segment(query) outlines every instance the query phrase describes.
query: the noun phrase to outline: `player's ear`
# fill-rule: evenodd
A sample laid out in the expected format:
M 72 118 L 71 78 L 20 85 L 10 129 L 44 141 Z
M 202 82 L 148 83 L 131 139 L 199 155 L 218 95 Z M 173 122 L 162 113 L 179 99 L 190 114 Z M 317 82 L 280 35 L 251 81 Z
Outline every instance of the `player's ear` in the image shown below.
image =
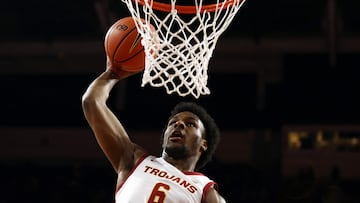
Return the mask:
M 207 150 L 208 146 L 207 140 L 203 139 L 202 139 L 200 148 L 201 152 L 205 152 Z

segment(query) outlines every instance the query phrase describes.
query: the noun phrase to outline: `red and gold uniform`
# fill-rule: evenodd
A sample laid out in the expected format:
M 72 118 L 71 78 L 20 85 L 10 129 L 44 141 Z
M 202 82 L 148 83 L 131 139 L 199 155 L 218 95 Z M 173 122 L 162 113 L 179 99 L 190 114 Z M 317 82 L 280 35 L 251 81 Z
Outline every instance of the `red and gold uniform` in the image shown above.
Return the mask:
M 128 176 L 124 181 L 117 189 L 115 196 L 116 203 L 199 203 L 204 202 L 208 189 L 216 185 L 216 183 L 200 173 L 196 172 L 183 172 L 164 160 L 163 158 L 145 155 L 138 161 Z

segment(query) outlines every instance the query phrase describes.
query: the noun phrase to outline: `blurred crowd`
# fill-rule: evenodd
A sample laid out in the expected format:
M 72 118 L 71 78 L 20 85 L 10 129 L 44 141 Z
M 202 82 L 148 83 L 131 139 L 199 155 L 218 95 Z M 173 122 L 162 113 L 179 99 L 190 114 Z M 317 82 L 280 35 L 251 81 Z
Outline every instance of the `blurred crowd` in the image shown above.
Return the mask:
M 224 164 L 213 162 L 202 172 L 206 173 L 218 182 L 222 193 L 230 203 L 269 203 L 273 202 L 286 203 L 356 203 L 360 202 L 360 181 L 356 180 L 342 180 L 340 171 L 334 167 L 332 174 L 327 178 L 321 180 L 315 177 L 311 168 L 301 169 L 294 177 L 281 178 L 279 173 L 273 171 L 256 169 L 250 166 L 239 164 Z M 110 166 L 106 165 L 99 166 L 99 164 L 83 164 L 65 165 L 22 163 L 17 164 L 2 164 L 1 169 L 1 188 L 0 203 L 16 203 L 20 202 L 53 203 L 63 202 L 72 203 L 106 203 L 110 203 L 114 202 L 115 179 L 115 174 Z

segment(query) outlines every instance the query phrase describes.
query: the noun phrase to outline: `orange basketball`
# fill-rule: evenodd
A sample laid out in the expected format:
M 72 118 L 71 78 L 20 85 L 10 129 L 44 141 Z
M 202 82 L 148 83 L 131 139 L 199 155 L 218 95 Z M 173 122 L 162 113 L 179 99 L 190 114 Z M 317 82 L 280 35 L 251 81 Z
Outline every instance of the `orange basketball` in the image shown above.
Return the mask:
M 119 69 L 130 72 L 139 72 L 143 70 L 145 66 L 145 54 L 143 45 L 141 43 L 141 37 L 137 30 L 133 17 L 125 17 L 115 22 L 108 30 L 106 34 L 104 43 L 105 51 L 110 63 L 112 63 L 112 67 L 115 69 Z M 116 70 L 113 71 L 117 72 Z

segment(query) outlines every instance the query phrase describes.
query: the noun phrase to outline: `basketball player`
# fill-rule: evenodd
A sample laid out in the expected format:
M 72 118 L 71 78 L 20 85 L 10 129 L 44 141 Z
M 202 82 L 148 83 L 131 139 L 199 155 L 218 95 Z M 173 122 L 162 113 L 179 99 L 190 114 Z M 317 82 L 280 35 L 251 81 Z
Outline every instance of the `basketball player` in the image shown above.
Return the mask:
M 207 163 L 212 155 L 218 142 L 219 134 L 218 128 L 213 120 L 203 108 L 193 103 L 181 103 L 176 106 L 171 113 L 170 117 L 161 137 L 163 150 L 161 158 L 150 155 L 140 146 L 132 142 L 120 121 L 107 106 L 106 102 L 109 96 L 111 90 L 119 80 L 128 77 L 131 73 L 122 72 L 122 73 L 115 75 L 111 70 L 109 62 L 108 67 L 106 71 L 93 81 L 83 96 L 82 100 L 83 110 L 86 118 L 96 137 L 98 143 L 115 170 L 118 176 L 115 197 L 116 203 L 198 203 L 202 202 L 209 203 L 214 203 L 225 202 L 224 198 L 219 195 L 216 183 L 211 180 L 207 177 L 195 171 Z

